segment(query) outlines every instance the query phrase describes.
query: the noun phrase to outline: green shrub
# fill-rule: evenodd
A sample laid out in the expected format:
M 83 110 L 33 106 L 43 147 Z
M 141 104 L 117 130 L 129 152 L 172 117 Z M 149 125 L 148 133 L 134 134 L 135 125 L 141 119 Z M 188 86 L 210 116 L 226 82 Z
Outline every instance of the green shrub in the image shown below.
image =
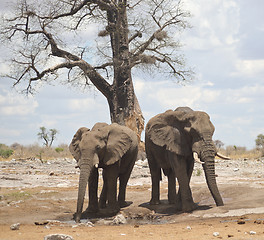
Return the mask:
M 6 159 L 10 157 L 13 153 L 14 152 L 13 150 L 8 148 L 5 144 L 0 144 L 0 155 L 2 158 L 6 158 Z
M 56 147 L 58 148 L 55 148 L 55 150 L 58 154 L 59 153 L 64 151 L 64 149 L 60 147 Z

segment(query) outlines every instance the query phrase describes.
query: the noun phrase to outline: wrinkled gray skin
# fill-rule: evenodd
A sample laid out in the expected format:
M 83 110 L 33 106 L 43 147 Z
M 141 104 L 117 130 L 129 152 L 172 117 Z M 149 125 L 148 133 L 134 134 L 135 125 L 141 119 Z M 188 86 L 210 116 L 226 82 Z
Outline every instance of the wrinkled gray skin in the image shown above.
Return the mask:
M 205 174 L 208 187 L 215 201 L 217 206 L 222 206 L 223 202 L 216 183 L 214 159 L 216 154 L 216 150 L 212 140 L 212 136 L 214 132 L 214 127 L 210 120 L 209 116 L 205 112 L 195 111 L 187 107 L 179 107 L 175 111 L 169 110 L 150 119 L 146 127 L 145 141 L 146 147 L 146 152 L 150 169 L 152 181 L 152 196 L 150 204 L 160 204 L 160 192 L 161 168 L 168 179 L 168 199 L 170 203 L 175 203 L 178 210 L 189 212 L 193 210 L 197 207 L 193 200 L 189 183 L 193 171 L 194 163 L 193 152 L 197 153 L 201 161 L 204 162 L 203 167 Z M 176 195 L 176 177 L 179 184 L 179 191 Z
M 89 179 L 89 205 L 86 211 L 91 212 L 96 212 L 100 208 L 106 208 L 106 202 L 108 203 L 107 208 L 110 213 L 118 212 L 121 207 L 127 206 L 125 199 L 127 183 L 136 160 L 138 151 L 138 142 L 136 134 L 130 129 L 124 126 L 119 125 L 115 123 L 110 125 L 103 123 L 96 123 L 91 131 L 87 128 L 82 127 L 75 134 L 69 147 L 72 154 L 77 161 L 80 171 L 78 196 L 76 213 L 74 217 L 76 222 L 80 222 L 82 212 L 85 193 L 87 184 Z M 98 199 L 97 195 L 98 185 L 98 171 L 97 167 L 103 168 L 103 175 L 104 183 L 98 206 Z M 117 198 L 117 180 L 119 177 L 119 188 L 118 201 Z

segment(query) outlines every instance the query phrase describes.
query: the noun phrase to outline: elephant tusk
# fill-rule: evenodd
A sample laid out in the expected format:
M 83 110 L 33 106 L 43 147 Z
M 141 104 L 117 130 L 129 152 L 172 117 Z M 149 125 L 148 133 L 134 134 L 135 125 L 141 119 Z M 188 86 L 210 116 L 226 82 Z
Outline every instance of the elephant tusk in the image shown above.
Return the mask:
M 200 164 L 204 164 L 204 162 L 202 162 L 198 156 L 197 152 L 193 152 L 193 157 L 195 161 L 196 162 Z
M 223 155 L 218 152 L 217 151 L 216 156 L 217 156 L 222 159 L 226 160 L 230 160 L 231 158 Z
M 98 164 L 95 164 L 95 168 L 98 168 Z

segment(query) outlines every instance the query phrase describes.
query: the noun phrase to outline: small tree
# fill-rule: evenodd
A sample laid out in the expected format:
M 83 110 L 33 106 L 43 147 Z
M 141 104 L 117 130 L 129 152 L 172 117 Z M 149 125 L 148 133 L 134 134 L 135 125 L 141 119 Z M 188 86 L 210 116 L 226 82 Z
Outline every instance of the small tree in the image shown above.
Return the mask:
M 224 145 L 224 143 L 223 142 L 219 140 L 215 140 L 214 142 L 215 146 L 217 149 L 217 151 L 223 147 Z
M 255 139 L 256 147 L 261 150 L 261 153 L 263 157 L 264 155 L 264 135 L 263 134 L 259 134 L 257 137 L 256 141 Z
M 255 141 L 257 148 L 261 148 L 264 149 L 264 135 L 263 134 L 259 134 L 257 137 L 257 139 Z
M 40 132 L 37 134 L 39 138 L 40 139 L 44 141 L 44 145 L 47 147 L 51 147 L 51 146 L 53 143 L 56 137 L 56 134 L 59 132 L 55 129 L 49 129 L 49 133 L 45 127 L 40 127 Z

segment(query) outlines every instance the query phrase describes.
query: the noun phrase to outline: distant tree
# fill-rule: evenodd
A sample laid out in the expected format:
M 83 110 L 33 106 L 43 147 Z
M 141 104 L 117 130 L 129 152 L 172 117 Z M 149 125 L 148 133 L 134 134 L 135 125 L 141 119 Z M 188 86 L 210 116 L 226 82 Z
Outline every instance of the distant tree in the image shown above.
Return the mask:
M 264 135 L 263 134 L 259 134 L 257 137 L 256 141 L 255 139 L 256 146 L 257 148 L 261 148 L 264 149 Z
M 263 134 L 259 134 L 257 137 L 256 141 L 255 139 L 256 147 L 261 150 L 261 155 L 264 156 L 264 135 Z
M 14 85 L 20 84 L 26 93 L 32 93 L 39 82 L 48 82 L 59 78 L 63 82 L 75 86 L 87 87 L 94 86 L 106 97 L 110 111 L 111 121 L 130 127 L 140 136 L 144 126 L 144 118 L 135 94 L 132 79 L 132 70 L 146 69 L 155 76 L 165 79 L 169 77 L 178 81 L 184 81 L 193 73 L 185 68 L 185 63 L 179 50 L 181 46 L 179 39 L 179 33 L 188 26 L 186 19 L 190 14 L 182 9 L 182 4 L 180 0 L 85 0 L 18 0 L 14 7 L 1 21 L 1 35 L 12 49 L 10 56 L 10 73 L 6 76 L 14 80 Z M 42 139 L 46 138 L 43 132 Z
M 40 139 L 44 141 L 44 145 L 47 147 L 51 147 L 51 146 L 53 143 L 55 139 L 56 135 L 59 132 L 55 129 L 49 129 L 49 131 L 44 127 L 40 127 L 40 132 L 37 134 L 39 138 Z
M 224 146 L 224 143 L 222 141 L 218 140 L 214 140 L 214 143 L 218 151 L 220 149 Z

